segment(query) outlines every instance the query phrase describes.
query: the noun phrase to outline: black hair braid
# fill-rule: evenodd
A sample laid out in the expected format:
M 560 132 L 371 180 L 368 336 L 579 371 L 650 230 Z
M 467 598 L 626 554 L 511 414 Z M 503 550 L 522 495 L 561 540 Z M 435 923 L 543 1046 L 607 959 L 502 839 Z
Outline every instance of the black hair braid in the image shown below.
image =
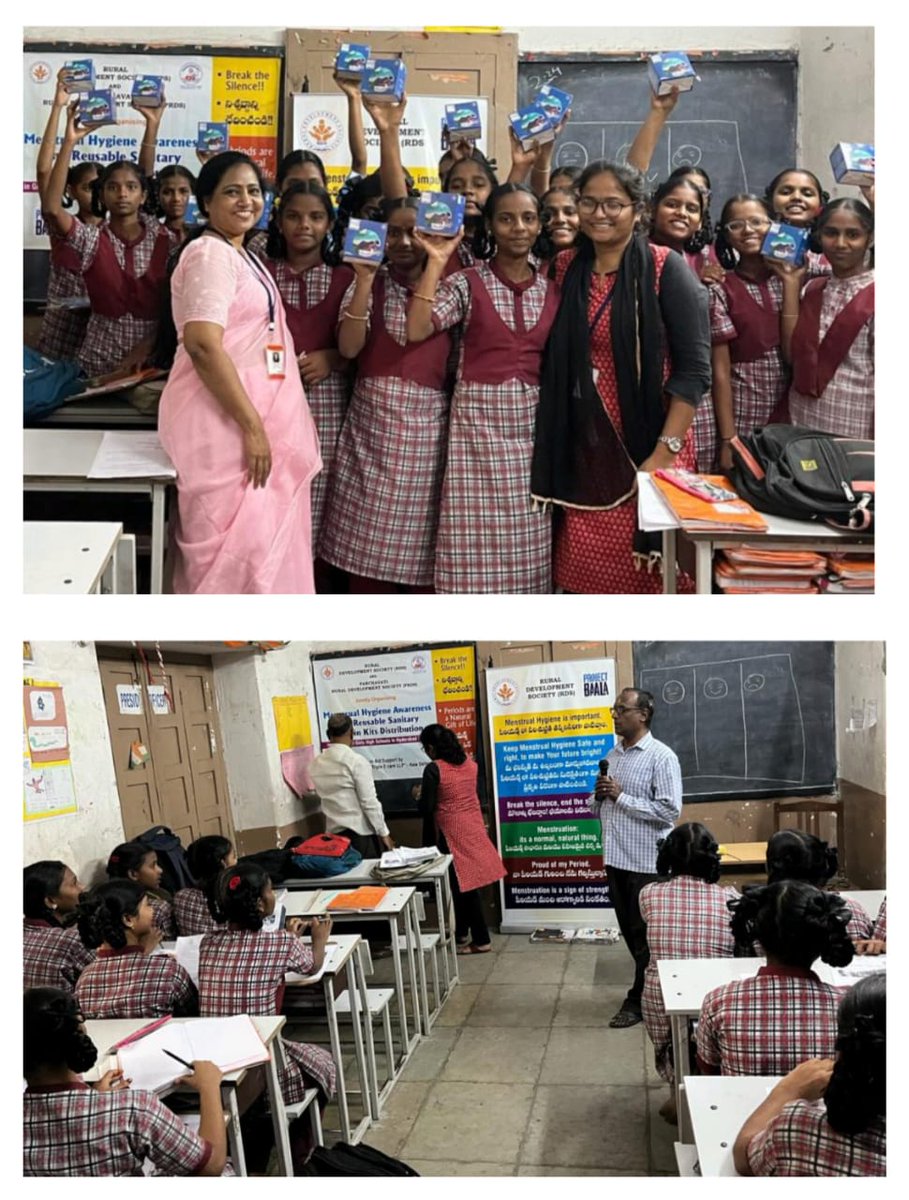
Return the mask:
M 818 957 L 832 966 L 846 966 L 852 959 L 855 950 L 847 934 L 849 914 L 845 901 L 834 893 L 825 893 L 805 881 L 786 880 L 746 889 L 741 897 L 727 902 L 733 914 L 731 928 L 737 942 L 758 941 L 764 949 L 788 966 L 809 967 Z
M 854 957 L 854 945 L 848 933 L 850 913 L 845 901 L 838 894 L 831 892 L 819 892 L 811 900 L 819 922 L 826 936 L 826 944 L 821 947 L 818 956 L 826 963 L 832 966 L 840 967 L 848 965 Z
M 673 876 L 686 875 L 712 883 L 718 882 L 720 875 L 720 859 L 717 841 L 702 823 L 692 822 L 680 825 L 673 829 L 668 836 L 658 842 L 657 874 Z
M 767 843 L 766 860 L 768 879 L 770 883 L 787 879 L 807 881 L 820 888 L 837 872 L 838 860 L 836 848 L 830 848 L 827 843 L 814 835 L 801 830 L 785 829 L 773 834 Z
M 258 907 L 258 903 L 269 881 L 268 873 L 255 863 L 242 862 L 220 873 L 217 880 L 217 909 L 223 916 L 223 920 L 237 925 L 244 930 L 261 931 L 264 918 Z
M 738 945 L 752 944 L 756 939 L 757 920 L 767 889 L 766 885 L 747 885 L 740 896 L 727 900 L 727 906 L 732 914 L 730 928 Z
M 25 990 L 23 1000 L 23 1026 L 24 1072 L 26 1076 L 33 1074 L 39 1067 L 64 1065 L 72 1071 L 80 1074 L 90 1069 L 97 1061 L 97 1049 L 86 1033 L 80 1029 L 81 1014 L 75 997 L 59 988 L 39 987 Z
M 128 943 L 123 918 L 128 915 L 136 916 L 146 892 L 140 885 L 128 880 L 115 880 L 98 886 L 80 897 L 76 921 L 81 941 L 87 948 L 94 949 L 105 943 L 116 949 L 121 949 Z
M 839 1010 L 835 1062 L 832 1075 L 824 1095 L 828 1122 L 839 1133 L 853 1135 L 867 1129 L 872 1122 L 886 1114 L 886 974 L 877 972 L 858 981 L 842 999 Z

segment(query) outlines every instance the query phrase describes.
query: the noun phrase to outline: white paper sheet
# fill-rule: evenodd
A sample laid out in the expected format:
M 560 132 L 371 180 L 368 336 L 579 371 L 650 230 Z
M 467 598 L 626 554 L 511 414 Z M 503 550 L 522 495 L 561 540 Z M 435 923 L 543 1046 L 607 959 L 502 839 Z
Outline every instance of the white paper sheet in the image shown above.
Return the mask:
M 173 1021 L 133 1043 L 122 1047 L 118 1053 L 119 1065 L 135 1090 L 159 1091 L 169 1086 L 176 1079 L 188 1073 L 187 1069 L 164 1053 L 165 1048 L 190 1063 L 197 1060 L 212 1061 L 224 1072 L 268 1060 L 268 1053 L 249 1016 L 239 1015 L 225 1018 L 200 1018 L 186 1023 Z
M 160 443 L 157 431 L 106 431 L 104 435 L 91 468 L 88 473 L 88 478 L 145 478 L 176 477 L 176 470 Z
M 323 964 L 319 971 L 310 975 L 305 975 L 295 972 L 288 972 L 285 977 L 287 983 L 304 983 L 309 984 L 318 982 L 326 972 L 330 970 L 334 965 L 341 952 L 341 948 L 336 944 L 328 943 L 326 946 Z
M 658 532 L 679 527 L 679 522 L 668 506 L 648 473 L 640 471 L 637 475 L 638 493 L 638 523 L 641 530 L 647 532 Z

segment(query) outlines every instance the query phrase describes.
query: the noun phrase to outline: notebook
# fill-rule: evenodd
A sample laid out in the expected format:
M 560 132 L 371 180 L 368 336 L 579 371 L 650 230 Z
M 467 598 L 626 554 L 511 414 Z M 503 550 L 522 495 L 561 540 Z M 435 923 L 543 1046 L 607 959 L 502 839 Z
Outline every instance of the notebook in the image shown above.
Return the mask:
M 121 1047 L 118 1052 L 118 1065 L 129 1079 L 133 1090 L 163 1091 L 188 1072 L 184 1066 L 164 1053 L 165 1048 L 187 1061 L 202 1060 L 213 1061 L 224 1073 L 269 1060 L 269 1054 L 250 1017 L 244 1014 L 226 1018 L 200 1018 L 185 1022 L 171 1021 L 136 1041 Z
M 388 887 L 374 886 L 365 886 L 347 891 L 339 892 L 327 905 L 328 911 L 367 911 L 377 909 L 389 892 Z
M 767 531 L 768 525 L 764 518 L 754 510 L 752 506 L 740 498 L 716 503 L 700 499 L 665 479 L 653 474 L 652 480 L 661 498 L 675 515 L 683 529 L 708 532 L 717 531 Z M 722 475 L 704 475 L 707 481 L 721 488 L 729 488 L 729 481 Z

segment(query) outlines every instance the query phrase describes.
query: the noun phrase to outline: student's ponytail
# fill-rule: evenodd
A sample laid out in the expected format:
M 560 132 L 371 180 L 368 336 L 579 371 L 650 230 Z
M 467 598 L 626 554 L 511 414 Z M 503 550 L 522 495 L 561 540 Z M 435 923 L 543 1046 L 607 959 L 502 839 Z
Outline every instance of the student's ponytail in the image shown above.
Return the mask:
M 124 916 L 137 916 L 139 908 L 146 893 L 142 886 L 132 881 L 118 879 L 99 885 L 81 897 L 77 912 L 77 926 L 82 943 L 89 949 L 95 949 L 105 943 L 116 949 L 122 949 L 127 943 L 126 929 L 124 923 Z
M 73 1072 L 80 1074 L 90 1069 L 97 1061 L 97 1049 L 86 1033 L 80 1029 L 81 1015 L 77 1002 L 71 994 L 60 989 L 49 987 L 36 987 L 24 991 L 23 1024 L 24 1073 L 27 1077 L 43 1066 L 65 1066 Z
M 221 872 L 216 881 L 216 909 L 223 915 L 222 919 L 238 926 L 242 929 L 256 932 L 262 929 L 264 918 L 257 905 L 269 881 L 269 875 L 256 863 L 242 862 Z
M 767 843 L 766 860 L 768 882 L 777 882 L 783 880 L 802 880 L 820 888 L 836 873 L 838 866 L 837 850 L 816 836 L 801 830 L 785 829 L 773 834 Z
M 229 840 L 219 835 L 207 835 L 195 840 L 188 848 L 186 855 L 189 870 L 197 885 L 202 891 L 213 919 L 218 923 L 223 923 L 225 919 L 219 908 L 217 898 L 217 880 L 223 868 L 224 859 L 231 853 L 232 846 Z
M 864 1131 L 877 1119 L 886 1115 L 886 975 L 881 971 L 860 979 L 844 996 L 839 1008 L 835 1066 L 824 1096 L 829 1124 L 837 1132 L 850 1135 Z
M 737 943 L 758 942 L 785 965 L 809 968 L 818 957 L 832 966 L 846 966 L 852 959 L 855 950 L 848 935 L 849 911 L 843 899 L 835 893 L 823 892 L 805 882 L 787 880 L 762 886 L 746 887 L 742 896 L 729 901 L 728 906 L 733 914 L 731 928 Z

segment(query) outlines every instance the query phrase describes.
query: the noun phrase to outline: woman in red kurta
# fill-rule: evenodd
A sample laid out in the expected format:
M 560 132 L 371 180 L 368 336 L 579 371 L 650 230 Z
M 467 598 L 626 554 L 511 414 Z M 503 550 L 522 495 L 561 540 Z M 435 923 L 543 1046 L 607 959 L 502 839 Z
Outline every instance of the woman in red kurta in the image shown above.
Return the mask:
M 437 723 L 423 728 L 420 737 L 421 745 L 431 761 L 424 770 L 420 796 L 420 808 L 425 818 L 434 818 L 435 838 L 441 850 L 454 856 L 454 870 L 451 877 L 456 921 L 456 937 L 461 953 L 483 953 L 491 950 L 491 941 L 484 917 L 479 889 L 504 877 L 506 873 L 501 859 L 488 834 L 477 794 L 477 764 L 463 749 L 454 731 Z

